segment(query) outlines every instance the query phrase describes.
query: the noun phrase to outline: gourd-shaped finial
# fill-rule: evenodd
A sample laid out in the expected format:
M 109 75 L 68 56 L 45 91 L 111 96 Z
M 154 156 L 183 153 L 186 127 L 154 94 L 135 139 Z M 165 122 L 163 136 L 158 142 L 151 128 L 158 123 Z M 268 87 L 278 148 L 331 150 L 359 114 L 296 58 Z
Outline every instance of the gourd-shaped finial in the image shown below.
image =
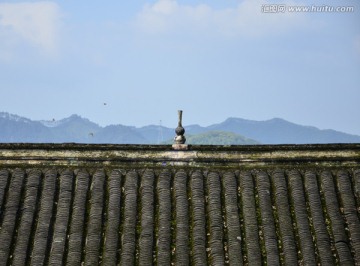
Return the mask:
M 182 126 L 182 110 L 178 110 L 178 125 L 176 129 L 175 130 L 176 135 L 174 139 L 176 145 L 177 144 L 184 144 L 186 140 L 185 135 L 184 137 L 185 130 Z

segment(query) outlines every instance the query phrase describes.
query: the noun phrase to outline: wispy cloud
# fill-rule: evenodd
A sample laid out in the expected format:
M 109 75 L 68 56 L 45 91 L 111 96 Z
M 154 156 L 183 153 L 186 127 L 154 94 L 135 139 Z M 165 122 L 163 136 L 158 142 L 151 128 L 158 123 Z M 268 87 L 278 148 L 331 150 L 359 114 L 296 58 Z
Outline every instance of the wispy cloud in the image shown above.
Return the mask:
M 57 41 L 61 17 L 62 15 L 59 6 L 55 3 L 47 1 L 43 1 L 41 2 L 34 2 L 30 3 L 26 2 L 20 3 L 0 3 L 0 40 L 2 48 L 12 49 L 15 45 L 29 44 L 47 54 L 52 54 L 56 52 L 57 46 Z
M 149 34 L 162 34 L 182 31 L 191 32 L 220 34 L 230 36 L 260 36 L 270 34 L 283 32 L 303 24 L 305 20 L 304 15 L 299 13 L 282 12 L 278 13 L 262 13 L 262 6 L 269 3 L 265 1 L 253 0 L 247 0 L 243 1 L 233 8 L 216 9 L 206 4 L 201 4 L 193 6 L 189 5 L 184 5 L 175 0 L 159 0 L 152 5 L 146 4 L 138 14 L 136 20 L 136 26 L 143 31 Z M 293 2 L 283 0 L 282 4 L 290 4 Z

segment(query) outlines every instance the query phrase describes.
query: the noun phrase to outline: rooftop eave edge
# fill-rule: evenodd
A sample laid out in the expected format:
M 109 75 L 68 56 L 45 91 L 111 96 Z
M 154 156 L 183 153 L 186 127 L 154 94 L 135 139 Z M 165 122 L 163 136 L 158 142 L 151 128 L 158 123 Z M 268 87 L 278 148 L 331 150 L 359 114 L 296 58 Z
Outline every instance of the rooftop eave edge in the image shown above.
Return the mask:
M 350 144 L 304 145 L 273 145 L 231 146 L 192 146 L 187 150 L 172 150 L 171 146 L 145 145 L 101 145 L 67 144 L 11 144 L 9 145 L 0 145 L 0 165 L 16 165 L 20 164 L 35 165 L 81 165 L 88 164 L 121 165 L 132 164 L 147 165 L 152 164 L 187 165 L 196 165 L 198 166 L 212 164 L 218 165 L 259 164 L 272 164 L 276 163 L 287 164 L 330 163 L 337 164 L 360 165 L 360 144 Z

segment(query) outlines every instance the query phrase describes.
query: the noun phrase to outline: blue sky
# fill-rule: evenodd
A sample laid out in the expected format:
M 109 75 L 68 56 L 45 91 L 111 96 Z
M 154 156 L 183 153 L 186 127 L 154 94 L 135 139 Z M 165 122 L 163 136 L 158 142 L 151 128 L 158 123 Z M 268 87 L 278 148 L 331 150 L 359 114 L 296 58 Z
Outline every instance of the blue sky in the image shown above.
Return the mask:
M 162 122 L 164 126 L 175 127 L 177 123 L 177 109 L 184 109 L 183 121 L 185 125 L 192 124 L 208 125 L 221 122 L 228 117 L 238 117 L 256 120 L 265 120 L 278 117 L 300 124 L 332 129 L 360 135 L 360 2 L 356 0 L 277 1 L 235 0 L 180 1 L 170 0 L 146 1 L 83 1 L 0 1 L 0 110 L 39 120 L 61 119 L 76 113 L 101 125 L 119 124 L 140 126 Z M 263 13 L 262 7 L 269 4 L 292 6 L 350 6 L 354 8 L 353 12 L 293 12 Z

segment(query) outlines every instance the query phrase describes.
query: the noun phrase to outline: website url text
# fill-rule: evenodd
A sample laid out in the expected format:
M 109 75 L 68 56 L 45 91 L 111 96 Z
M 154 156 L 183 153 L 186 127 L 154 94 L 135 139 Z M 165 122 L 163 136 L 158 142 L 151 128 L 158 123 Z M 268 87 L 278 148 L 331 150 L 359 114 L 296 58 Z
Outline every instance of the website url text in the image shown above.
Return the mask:
M 264 13 L 275 13 L 296 12 L 304 12 L 335 13 L 343 13 L 354 12 L 354 6 L 331 6 L 327 5 L 317 6 L 314 5 L 310 6 L 292 6 L 281 4 L 271 4 L 267 5 L 262 5 L 261 10 Z

